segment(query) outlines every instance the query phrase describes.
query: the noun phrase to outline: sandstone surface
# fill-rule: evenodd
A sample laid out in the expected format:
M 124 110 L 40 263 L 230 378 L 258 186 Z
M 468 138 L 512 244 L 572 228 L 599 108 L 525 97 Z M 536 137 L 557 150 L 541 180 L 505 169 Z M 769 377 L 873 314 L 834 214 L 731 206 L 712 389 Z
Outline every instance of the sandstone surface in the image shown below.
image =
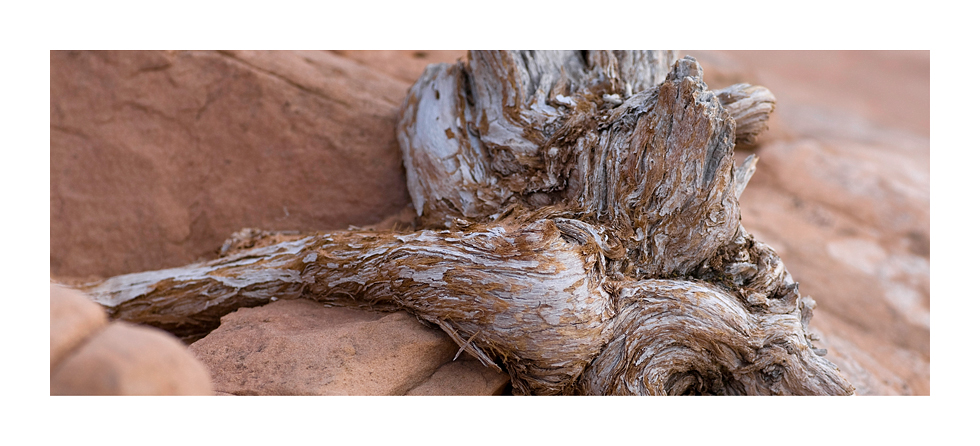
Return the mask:
M 398 146 L 394 136 L 395 114 L 410 84 L 328 52 L 242 52 L 180 51 L 98 52 L 52 51 L 51 59 L 51 244 L 60 250 L 50 258 L 53 276 L 107 276 L 176 266 L 211 257 L 231 233 L 248 226 L 270 230 L 323 230 L 375 223 L 409 203 Z
M 422 394 L 498 394 L 509 380 L 506 375 L 487 369 L 476 361 L 477 368 L 472 367 L 471 361 L 452 362 L 458 348 L 440 329 L 425 326 L 406 312 L 383 313 L 331 307 L 305 300 L 286 300 L 255 308 L 242 309 L 223 317 L 221 326 L 206 337 L 192 344 L 190 350 L 211 369 L 216 392 L 237 395 L 387 395 Z
M 760 158 L 756 173 L 740 199 L 744 227 L 775 249 L 800 285 L 800 292 L 812 296 L 818 304 L 811 325 L 822 337 L 819 347 L 828 348 L 828 358 L 837 365 L 862 395 L 928 395 L 930 391 L 930 239 L 929 52 L 740 52 L 693 53 L 711 68 L 716 83 L 751 82 L 769 87 L 778 100 L 770 131 L 763 135 L 754 151 Z

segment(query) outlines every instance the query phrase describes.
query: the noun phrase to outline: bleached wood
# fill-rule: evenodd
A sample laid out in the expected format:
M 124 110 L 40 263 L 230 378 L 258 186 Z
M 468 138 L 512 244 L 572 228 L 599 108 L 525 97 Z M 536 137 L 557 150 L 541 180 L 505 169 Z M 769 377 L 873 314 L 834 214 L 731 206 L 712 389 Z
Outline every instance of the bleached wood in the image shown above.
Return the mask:
M 257 232 L 236 234 L 224 258 L 183 268 L 121 276 L 86 289 L 118 318 L 159 325 L 183 336 L 207 330 L 227 311 L 280 298 L 311 298 L 330 304 L 407 310 L 443 329 L 464 349 L 491 366 L 507 369 L 519 394 L 848 394 L 854 390 L 813 346 L 806 328 L 813 308 L 771 248 L 753 238 L 740 225 L 738 198 L 755 169 L 755 156 L 736 167 L 732 155 L 736 141 L 750 141 L 763 130 L 776 101 L 767 89 L 742 84 L 713 91 L 703 82 L 701 68 L 693 58 L 676 59 L 673 52 L 488 52 L 471 52 L 468 62 L 430 66 L 409 92 L 397 127 L 411 195 L 423 230 L 412 233 L 348 231 L 292 236 L 270 245 L 273 234 Z

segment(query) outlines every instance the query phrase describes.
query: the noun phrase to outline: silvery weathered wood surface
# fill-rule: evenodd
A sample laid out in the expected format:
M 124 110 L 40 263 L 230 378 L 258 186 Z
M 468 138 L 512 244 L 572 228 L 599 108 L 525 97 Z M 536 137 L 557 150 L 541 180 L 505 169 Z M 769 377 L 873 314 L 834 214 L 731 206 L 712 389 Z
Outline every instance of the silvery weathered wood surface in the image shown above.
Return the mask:
M 854 390 L 812 344 L 806 329 L 814 303 L 803 296 L 775 253 L 740 227 L 738 199 L 756 166 L 754 156 L 737 166 L 732 155 L 736 141 L 750 141 L 763 129 L 776 101 L 765 88 L 741 84 L 712 92 L 704 83 L 699 65 L 691 58 L 676 60 L 672 52 L 471 52 L 468 62 L 430 66 L 408 94 L 398 127 L 410 192 L 423 230 L 415 232 L 342 231 L 292 236 L 284 242 L 262 233 L 241 236 L 258 248 L 231 250 L 221 259 L 176 269 L 119 276 L 88 287 L 87 291 L 118 318 L 157 325 L 184 336 L 208 331 L 227 311 L 283 298 L 311 298 L 331 304 L 408 310 L 445 331 L 466 350 L 489 366 L 506 368 L 519 394 L 846 394 Z

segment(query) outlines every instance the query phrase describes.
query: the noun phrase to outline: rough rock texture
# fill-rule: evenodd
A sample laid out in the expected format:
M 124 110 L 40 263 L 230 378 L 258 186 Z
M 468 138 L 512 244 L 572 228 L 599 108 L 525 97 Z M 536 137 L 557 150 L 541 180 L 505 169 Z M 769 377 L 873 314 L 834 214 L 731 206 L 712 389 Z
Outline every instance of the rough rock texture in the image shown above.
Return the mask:
M 444 363 L 429 379 L 410 390 L 406 395 L 417 396 L 438 396 L 443 395 L 466 396 L 497 395 L 505 394 L 509 390 L 510 378 L 506 374 L 484 366 L 480 361 L 466 353 L 462 353 L 457 360 Z
M 236 395 L 325 395 L 490 394 L 499 393 L 509 380 L 505 374 L 490 370 L 472 361 L 452 362 L 458 347 L 438 329 L 424 326 L 414 317 L 404 312 L 382 313 L 324 306 L 308 300 L 284 300 L 261 307 L 241 309 L 222 318 L 222 326 L 189 348 L 211 369 L 216 391 Z
M 59 255 L 51 257 L 51 273 L 56 276 L 108 276 L 180 265 L 214 255 L 214 251 L 233 232 L 249 226 L 270 230 L 323 230 L 375 223 L 409 203 L 398 147 L 394 137 L 395 112 L 410 84 L 327 52 L 98 52 L 52 51 L 51 58 L 51 245 L 59 247 Z
M 318 230 L 374 223 L 409 204 L 393 130 L 397 107 L 427 62 L 452 62 L 466 53 L 359 52 L 343 53 L 52 53 L 51 242 L 61 250 L 52 252 L 51 266 L 54 276 L 109 275 L 185 264 L 215 252 L 230 233 L 243 228 Z M 765 85 L 780 99 L 767 131 L 753 147 L 762 160 L 740 200 L 743 225 L 775 249 L 806 293 L 819 302 L 810 326 L 824 335 L 820 344 L 861 394 L 929 394 L 928 53 L 876 53 L 852 52 L 705 53 L 680 51 L 699 58 L 710 89 L 741 82 Z M 800 174 L 802 163 L 823 163 L 823 175 Z M 344 99 L 344 94 L 368 98 L 360 102 Z
M 707 83 L 751 82 L 767 86 L 779 100 L 768 133 L 763 134 L 754 152 L 760 157 L 756 173 L 740 200 L 743 225 L 777 251 L 801 288 L 819 302 L 810 326 L 824 337 L 820 343 L 828 352 L 827 358 L 836 364 L 860 394 L 929 394 L 930 358 L 930 253 L 929 52 L 738 52 L 708 53 L 692 52 L 706 67 Z

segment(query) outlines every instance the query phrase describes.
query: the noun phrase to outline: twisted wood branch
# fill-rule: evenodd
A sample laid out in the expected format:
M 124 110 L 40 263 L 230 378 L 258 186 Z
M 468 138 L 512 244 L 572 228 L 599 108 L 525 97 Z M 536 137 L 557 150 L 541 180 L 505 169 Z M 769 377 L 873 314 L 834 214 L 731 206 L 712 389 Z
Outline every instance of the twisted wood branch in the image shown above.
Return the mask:
M 213 329 L 221 314 L 281 298 L 310 298 L 331 304 L 407 310 L 445 330 L 461 347 L 489 366 L 506 368 L 519 394 L 849 394 L 854 390 L 812 344 L 806 328 L 815 303 L 802 295 L 776 254 L 741 228 L 738 199 L 756 166 L 753 156 L 736 168 L 732 155 L 736 141 L 750 141 L 763 129 L 776 101 L 766 88 L 742 84 L 711 92 L 703 82 L 701 68 L 693 58 L 675 59 L 673 52 L 471 52 L 468 61 L 430 66 L 410 90 L 397 129 L 413 203 L 423 230 L 412 232 L 343 231 L 291 236 L 257 233 L 241 235 L 254 248 L 231 251 L 221 259 L 180 268 L 118 276 L 85 289 L 118 318 L 160 326 L 183 336 Z

